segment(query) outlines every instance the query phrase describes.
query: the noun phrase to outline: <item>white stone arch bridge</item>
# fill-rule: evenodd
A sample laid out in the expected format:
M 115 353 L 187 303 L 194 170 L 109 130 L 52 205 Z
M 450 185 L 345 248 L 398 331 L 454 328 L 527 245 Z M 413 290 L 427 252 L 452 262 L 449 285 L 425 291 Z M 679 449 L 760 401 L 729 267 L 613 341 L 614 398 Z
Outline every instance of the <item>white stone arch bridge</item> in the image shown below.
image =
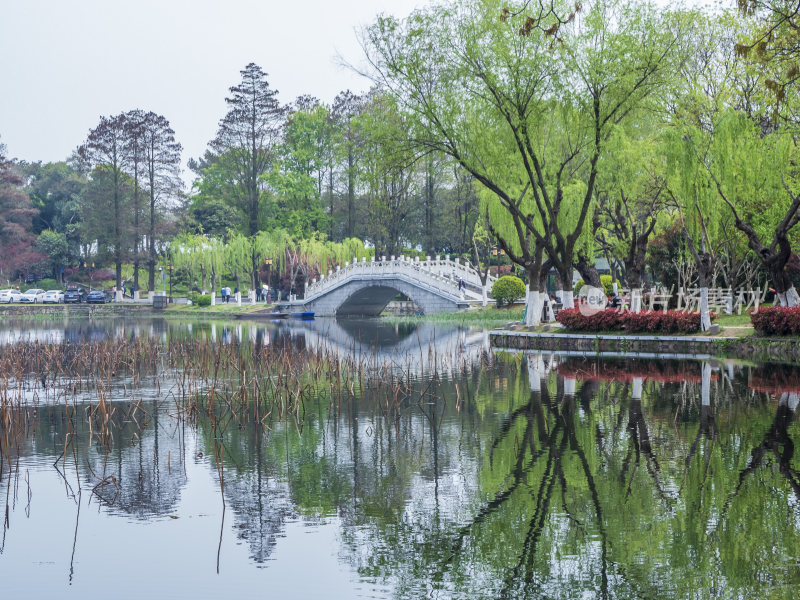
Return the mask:
M 293 310 L 312 311 L 318 316 L 378 316 L 399 292 L 411 299 L 423 313 L 453 312 L 470 307 L 470 302 L 485 302 L 487 289 L 482 286 L 478 272 L 468 264 L 455 260 L 436 258 L 422 261 L 401 256 L 388 259 L 354 261 L 329 272 L 307 287 L 304 298 L 289 303 Z M 486 287 L 490 289 L 495 277 L 489 276 Z M 464 281 L 465 290 L 459 290 L 459 281 Z

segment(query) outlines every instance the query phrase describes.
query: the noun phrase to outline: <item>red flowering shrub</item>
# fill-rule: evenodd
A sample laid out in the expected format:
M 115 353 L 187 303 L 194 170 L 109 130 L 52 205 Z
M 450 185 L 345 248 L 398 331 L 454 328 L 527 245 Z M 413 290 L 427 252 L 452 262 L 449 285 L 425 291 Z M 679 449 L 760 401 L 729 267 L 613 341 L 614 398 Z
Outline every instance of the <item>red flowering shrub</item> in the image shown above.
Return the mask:
M 764 307 L 755 312 L 750 312 L 750 318 L 754 328 L 759 335 L 800 335 L 800 307 Z
M 557 319 L 566 329 L 574 331 L 617 331 L 659 333 L 695 333 L 700 331 L 701 327 L 700 312 L 675 311 L 645 311 L 634 313 L 626 311 L 612 310 L 601 311 L 592 315 L 583 315 L 579 309 L 565 309 L 558 312 Z M 716 319 L 717 314 L 711 313 L 712 320 Z

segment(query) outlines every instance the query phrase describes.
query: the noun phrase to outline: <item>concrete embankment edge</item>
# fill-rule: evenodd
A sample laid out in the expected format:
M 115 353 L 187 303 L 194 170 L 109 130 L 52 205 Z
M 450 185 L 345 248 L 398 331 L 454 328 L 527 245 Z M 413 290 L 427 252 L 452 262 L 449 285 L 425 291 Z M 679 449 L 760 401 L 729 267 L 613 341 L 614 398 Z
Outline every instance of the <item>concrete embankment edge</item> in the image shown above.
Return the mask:
M 78 304 L 64 304 L 8 305 L 0 307 L 0 318 L 27 318 L 47 315 L 47 317 L 82 316 L 164 316 L 164 311 L 155 309 L 149 304 L 118 303 L 92 304 L 80 303 Z
M 490 332 L 491 345 L 497 350 L 508 349 L 518 350 L 576 352 L 587 354 L 607 353 L 656 356 L 663 355 L 705 355 L 746 359 L 758 361 L 775 361 L 800 363 L 800 340 L 796 338 L 718 337 L 683 336 L 629 336 L 553 333 L 536 333 L 505 330 L 495 330 Z

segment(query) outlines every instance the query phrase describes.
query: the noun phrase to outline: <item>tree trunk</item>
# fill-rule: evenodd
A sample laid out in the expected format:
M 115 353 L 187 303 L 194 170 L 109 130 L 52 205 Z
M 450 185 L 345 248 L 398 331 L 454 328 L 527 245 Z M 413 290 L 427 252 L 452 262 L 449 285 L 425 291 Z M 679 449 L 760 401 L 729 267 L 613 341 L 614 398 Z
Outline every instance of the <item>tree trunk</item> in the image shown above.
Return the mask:
M 347 193 L 348 211 L 348 216 L 347 237 L 351 239 L 354 235 L 355 203 L 355 183 L 354 166 L 355 160 L 352 144 L 348 146 L 348 189 Z
M 528 278 L 528 292 L 526 300 L 525 319 L 524 324 L 528 327 L 538 327 L 541 323 L 542 311 L 543 309 L 542 296 L 539 290 L 542 250 L 538 248 L 534 260 L 528 263 L 525 268 Z
M 558 276 L 560 280 L 562 289 L 561 292 L 561 297 L 562 307 L 565 309 L 570 309 L 575 308 L 572 281 L 572 265 L 571 263 L 563 268 L 558 270 Z
M 642 289 L 639 287 L 630 290 L 630 309 L 632 313 L 637 313 L 641 312 L 642 308 Z
M 538 327 L 541 323 L 542 305 L 540 292 L 536 288 L 536 284 L 533 284 L 534 289 L 529 285 L 528 293 L 526 301 L 525 318 L 524 326 L 528 327 Z
M 761 260 L 767 263 L 769 275 L 781 305 L 789 307 L 798 306 L 798 295 L 787 272 L 785 267 L 788 262 L 788 258 L 784 261 L 777 255 L 768 261 Z
M 698 281 L 700 289 L 700 304 L 701 326 L 701 331 L 708 331 L 711 327 L 710 309 L 708 302 L 709 288 L 714 266 L 714 258 L 708 253 L 702 252 L 698 254 L 697 266 L 698 270 Z
M 555 314 L 549 294 L 546 287 L 546 283 L 550 268 L 551 268 L 551 261 L 548 260 L 544 262 L 540 270 L 538 280 L 538 287 L 541 297 L 541 301 L 543 305 L 543 320 L 546 322 L 555 322 Z
M 598 288 L 602 288 L 602 285 L 599 274 L 594 264 L 589 262 L 585 255 L 578 253 L 577 260 L 575 263 L 575 267 L 578 271 L 583 279 L 584 283 Z
M 155 268 L 156 262 L 155 239 L 155 191 L 151 183 L 150 198 L 150 219 L 148 235 L 148 287 L 149 291 L 155 291 Z
M 642 291 L 644 280 L 644 271 L 645 267 L 643 250 L 646 246 L 642 245 L 638 245 L 631 248 L 628 254 L 623 261 L 625 268 L 625 280 L 631 294 L 631 312 L 638 313 L 642 311 Z

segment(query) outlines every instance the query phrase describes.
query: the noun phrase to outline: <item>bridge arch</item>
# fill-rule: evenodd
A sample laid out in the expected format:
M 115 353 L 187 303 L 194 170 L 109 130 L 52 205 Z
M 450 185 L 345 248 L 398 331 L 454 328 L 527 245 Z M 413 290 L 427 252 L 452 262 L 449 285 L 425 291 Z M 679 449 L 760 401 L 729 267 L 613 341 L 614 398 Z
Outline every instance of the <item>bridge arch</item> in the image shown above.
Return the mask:
M 425 313 L 452 312 L 470 307 L 467 297 L 476 295 L 470 286 L 474 287 L 478 273 L 470 267 L 460 264 L 457 260 L 413 261 L 405 257 L 390 260 L 353 262 L 329 272 L 307 288 L 305 298 L 292 302 L 292 308 L 315 312 L 318 316 L 366 316 L 379 315 L 390 301 L 400 292 L 409 298 Z
M 398 274 L 386 274 L 381 276 L 349 277 L 342 280 L 339 284 L 305 300 L 298 301 L 294 304 L 306 311 L 311 311 L 320 316 L 378 316 L 398 293 L 402 293 L 414 302 L 423 313 L 430 314 L 441 312 L 454 312 L 468 307 L 468 302 L 462 300 L 459 296 L 424 286 L 416 281 L 411 281 Z

